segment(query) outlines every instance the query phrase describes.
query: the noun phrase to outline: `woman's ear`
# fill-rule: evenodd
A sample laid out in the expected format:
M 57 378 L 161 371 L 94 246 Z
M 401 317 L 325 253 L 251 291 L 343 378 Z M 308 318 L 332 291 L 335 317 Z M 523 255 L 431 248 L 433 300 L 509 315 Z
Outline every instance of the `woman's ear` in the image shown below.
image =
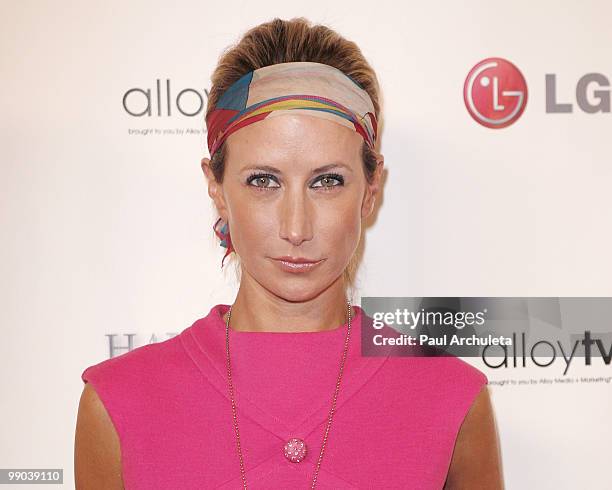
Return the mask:
M 382 178 L 382 174 L 384 166 L 384 156 L 381 154 L 377 154 L 377 163 L 373 178 L 371 183 L 367 183 L 366 193 L 362 205 L 362 220 L 370 216 L 374 209 L 374 205 L 379 191 Z
M 201 161 L 201 167 L 204 173 L 206 178 L 209 180 L 212 173 L 210 168 L 210 164 L 211 160 L 208 158 L 204 157 Z
M 218 183 L 210 166 L 211 159 L 204 157 L 201 161 L 201 167 L 207 180 L 208 190 L 208 194 L 213 201 L 218 213 L 223 219 L 227 219 L 226 205 L 221 184 Z

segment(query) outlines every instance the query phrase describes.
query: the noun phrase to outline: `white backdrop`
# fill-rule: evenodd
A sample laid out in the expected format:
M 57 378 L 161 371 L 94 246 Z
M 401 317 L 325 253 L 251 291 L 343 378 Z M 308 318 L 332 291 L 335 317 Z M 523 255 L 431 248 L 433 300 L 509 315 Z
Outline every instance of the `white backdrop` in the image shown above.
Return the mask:
M 550 1 L 362 2 L 312 0 L 298 9 L 281 0 L 221 2 L 90 2 L 1 0 L 0 5 L 1 120 L 0 293 L 0 467 L 64 468 L 65 487 L 73 488 L 73 437 L 83 368 L 109 356 L 107 334 L 116 334 L 116 344 L 127 345 L 126 334 L 133 334 L 134 347 L 177 334 L 219 302 L 230 303 L 237 289 L 231 270 L 220 273 L 221 249 L 211 235 L 214 216 L 199 163 L 206 151 L 203 115 L 182 116 L 172 100 L 170 117 L 162 97 L 160 115 L 136 117 L 127 113 L 121 101 L 129 89 L 151 90 L 154 105 L 157 79 L 164 91 L 169 79 L 174 97 L 187 88 L 179 103 L 185 112 L 196 111 L 220 52 L 250 27 L 274 17 L 303 16 L 329 25 L 358 44 L 377 72 L 383 91 L 382 148 L 388 173 L 381 206 L 368 232 L 359 278 L 362 296 L 611 296 L 612 112 L 584 113 L 576 104 L 576 83 L 586 73 L 599 73 L 612 80 L 610 1 L 563 3 Z M 490 385 L 501 439 L 506 488 L 603 488 L 609 484 L 612 394 L 610 383 L 512 386 Z M 472 120 L 463 101 L 463 83 L 474 64 L 497 55 L 515 63 L 526 79 L 530 97 L 522 117 L 508 128 L 491 130 Z M 572 113 L 546 113 L 545 75 L 556 74 L 557 101 L 574 104 Z M 542 369 L 518 368 L 498 374 L 475 361 L 491 380 L 542 377 Z M 598 358 L 584 372 L 590 376 L 609 376 L 612 370 Z M 132 112 L 144 109 L 143 93 L 131 91 L 126 101 Z M 587 96 L 596 103 L 595 86 Z

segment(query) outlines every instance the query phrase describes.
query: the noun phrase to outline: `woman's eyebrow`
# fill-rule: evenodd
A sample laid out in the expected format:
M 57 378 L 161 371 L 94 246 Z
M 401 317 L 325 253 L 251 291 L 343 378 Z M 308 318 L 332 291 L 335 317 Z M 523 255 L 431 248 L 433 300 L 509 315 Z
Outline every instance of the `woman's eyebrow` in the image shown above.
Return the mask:
M 353 169 L 351 167 L 343 163 L 338 162 L 334 162 L 317 168 L 312 170 L 313 174 L 326 171 L 337 168 L 344 168 L 352 173 Z M 273 173 L 282 174 L 281 170 L 269 165 L 250 165 L 243 167 L 243 170 L 261 170 Z

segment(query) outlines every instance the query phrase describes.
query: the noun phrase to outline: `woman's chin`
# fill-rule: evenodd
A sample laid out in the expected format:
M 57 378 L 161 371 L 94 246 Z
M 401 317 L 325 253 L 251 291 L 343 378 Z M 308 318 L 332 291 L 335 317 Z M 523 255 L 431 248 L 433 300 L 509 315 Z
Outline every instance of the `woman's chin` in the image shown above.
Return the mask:
M 287 301 L 294 302 L 304 302 L 316 298 L 325 288 L 324 284 L 319 281 L 310 280 L 299 277 L 287 277 L 275 275 L 273 276 L 268 276 L 262 285 L 277 296 Z

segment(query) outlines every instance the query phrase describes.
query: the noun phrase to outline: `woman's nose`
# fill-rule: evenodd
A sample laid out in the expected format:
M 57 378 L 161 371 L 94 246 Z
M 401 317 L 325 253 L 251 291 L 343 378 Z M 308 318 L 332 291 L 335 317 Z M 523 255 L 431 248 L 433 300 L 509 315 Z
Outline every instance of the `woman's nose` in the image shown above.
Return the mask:
M 308 199 L 303 192 L 286 192 L 281 201 L 280 218 L 280 238 L 288 241 L 297 246 L 301 245 L 303 241 L 308 241 L 312 239 L 312 225 L 311 218 L 312 210 Z

